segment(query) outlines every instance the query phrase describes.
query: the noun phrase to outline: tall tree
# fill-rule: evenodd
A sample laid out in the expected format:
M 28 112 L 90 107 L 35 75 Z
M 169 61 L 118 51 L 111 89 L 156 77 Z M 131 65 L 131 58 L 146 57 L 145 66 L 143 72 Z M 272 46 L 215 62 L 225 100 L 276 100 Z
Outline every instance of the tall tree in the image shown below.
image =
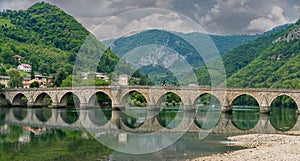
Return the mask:
M 23 82 L 22 84 L 23 78 L 24 77 L 22 77 L 17 69 L 11 69 L 7 71 L 7 73 L 10 78 L 10 79 L 8 83 L 9 87 L 14 88 L 19 87 L 23 87 Z
M 68 74 L 66 72 L 64 68 L 60 68 L 58 71 L 56 77 L 55 75 L 54 85 L 56 86 L 60 86 L 61 85 L 63 80 L 67 78 Z

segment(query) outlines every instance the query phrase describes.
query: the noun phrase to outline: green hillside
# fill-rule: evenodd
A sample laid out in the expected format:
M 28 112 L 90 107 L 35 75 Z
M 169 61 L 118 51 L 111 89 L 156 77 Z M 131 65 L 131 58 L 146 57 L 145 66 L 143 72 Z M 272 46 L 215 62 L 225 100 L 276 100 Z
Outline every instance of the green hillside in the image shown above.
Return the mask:
M 153 55 L 154 51 L 157 58 L 163 55 L 168 55 L 169 51 L 166 50 L 166 48 L 170 49 L 179 54 L 192 68 L 192 70 L 196 71 L 205 65 L 202 56 L 198 52 L 200 48 L 205 56 L 211 60 L 215 57 L 207 56 L 212 52 L 219 50 L 220 54 L 222 54 L 229 51 L 233 48 L 246 43 L 253 40 L 260 35 L 244 35 L 224 36 L 208 35 L 200 33 L 192 33 L 186 34 L 161 30 L 148 30 L 143 32 L 133 35 L 126 37 L 122 37 L 115 40 L 104 41 L 104 43 L 111 48 L 113 52 L 117 54 L 121 57 L 129 55 L 133 53 L 138 57 L 147 57 L 147 55 Z M 163 67 L 163 57 L 159 59 L 158 63 L 153 60 L 152 65 L 140 64 L 143 66 L 140 71 L 151 78 L 155 84 L 159 85 L 164 82 L 168 84 L 175 85 L 180 85 L 176 78 L 175 74 L 180 77 L 181 82 L 185 82 L 184 85 L 194 82 L 190 81 L 188 77 L 183 76 L 188 70 L 180 69 L 172 72 L 167 69 Z M 197 43 L 198 51 L 188 42 L 189 39 L 194 41 Z M 173 62 L 179 64 L 180 57 Z M 215 44 L 217 48 L 213 49 L 211 44 Z M 134 60 L 135 64 L 140 63 L 136 60 Z M 149 49 L 145 46 L 150 46 Z M 160 47 L 164 45 L 164 48 Z M 173 55 L 171 57 L 175 59 Z
M 191 33 L 185 34 L 176 32 L 172 32 L 160 30 L 148 30 L 143 32 L 133 35 L 127 37 L 123 37 L 113 40 L 104 41 L 104 44 L 111 47 L 112 51 L 121 57 L 128 52 L 140 46 L 152 44 L 163 45 L 173 49 L 186 58 L 186 59 L 193 67 L 198 68 L 204 65 L 202 58 L 195 49 L 195 48 L 181 37 L 187 37 L 198 42 L 204 43 L 208 43 L 207 40 L 211 39 L 218 49 L 220 54 L 223 54 L 240 45 L 245 44 L 259 37 L 261 35 L 236 35 L 226 36 L 210 35 L 199 33 Z M 142 52 L 137 54 L 143 54 Z
M 97 72 L 102 72 L 110 74 L 113 70 L 119 59 L 112 51 L 106 49 L 104 45 L 93 37 L 90 39 L 94 39 L 93 43 L 87 42 L 83 48 L 82 45 L 90 34 L 86 29 L 71 16 L 67 14 L 56 6 L 44 2 L 40 2 L 35 4 L 26 10 L 15 11 L 7 10 L 0 12 L 0 63 L 6 68 L 16 67 L 21 62 L 19 62 L 12 57 L 17 54 L 24 58 L 21 63 L 27 63 L 32 65 L 34 71 L 38 71 L 44 75 L 50 75 L 57 78 L 64 79 L 73 72 L 73 68 L 78 52 L 86 50 L 95 54 L 101 54 L 103 59 L 102 58 L 97 67 Z M 55 85 L 60 85 L 61 81 L 60 79 L 59 82 Z
M 247 87 L 270 88 L 268 87 L 277 88 L 300 88 L 300 67 L 299 63 L 300 59 L 300 33 L 299 35 L 300 27 L 300 21 L 299 21 L 287 29 L 274 35 L 260 38 L 261 49 L 256 45 L 245 45 L 249 49 L 246 51 L 254 51 L 255 56 L 246 64 L 239 70 L 233 74 L 228 78 L 228 86 L 237 87 Z M 243 61 L 244 59 L 242 56 L 239 61 Z

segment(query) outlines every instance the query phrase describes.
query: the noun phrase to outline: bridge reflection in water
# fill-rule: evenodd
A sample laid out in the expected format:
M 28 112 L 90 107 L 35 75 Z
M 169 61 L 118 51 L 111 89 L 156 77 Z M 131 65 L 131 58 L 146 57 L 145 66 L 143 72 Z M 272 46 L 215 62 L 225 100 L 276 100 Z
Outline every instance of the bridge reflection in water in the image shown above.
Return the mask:
M 209 114 L 202 106 L 202 110 L 194 111 L 186 111 L 181 108 L 177 108 L 176 110 L 154 111 L 143 109 L 128 111 L 122 111 L 107 109 L 101 109 L 97 108 L 91 109 L 77 109 L 73 108 L 63 109 L 41 108 L 0 108 L 0 121 L 8 124 L 52 128 L 64 129 L 83 130 L 88 129 L 91 131 L 98 132 L 98 135 L 108 133 L 113 133 L 117 131 L 121 131 L 135 133 L 149 133 L 158 131 L 163 132 L 190 132 L 203 133 L 207 132 L 221 134 L 235 134 L 258 133 L 283 133 L 286 131 L 295 131 L 300 130 L 300 122 L 298 118 L 299 117 L 295 110 L 291 108 L 281 109 L 283 108 L 275 108 L 271 110 L 271 114 L 261 114 L 258 107 L 247 107 L 247 110 L 242 107 L 238 108 L 234 108 L 232 114 L 228 113 L 222 113 L 217 109 Z

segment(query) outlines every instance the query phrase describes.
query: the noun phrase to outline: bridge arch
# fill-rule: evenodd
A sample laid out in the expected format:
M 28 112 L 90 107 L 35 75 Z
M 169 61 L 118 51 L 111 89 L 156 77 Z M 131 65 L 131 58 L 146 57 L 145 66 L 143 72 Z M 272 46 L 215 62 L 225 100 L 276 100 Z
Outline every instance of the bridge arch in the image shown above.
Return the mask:
M 148 105 L 150 101 L 149 98 L 149 96 L 148 98 L 146 94 L 139 90 L 133 89 L 126 92 L 126 93 L 121 96 L 120 101 L 121 107 L 125 107 L 127 99 L 131 96 L 129 95 L 135 94 L 133 93 L 141 94 L 143 98 L 144 98 L 146 102 L 146 106 Z
M 34 102 L 34 106 L 41 106 L 39 107 L 46 106 L 44 107 L 51 105 L 53 101 L 53 99 L 48 93 L 44 92 L 43 92 L 39 94 L 38 94 L 35 99 Z
M 205 92 L 197 96 L 193 103 L 193 107 L 197 108 L 196 109 L 196 111 L 193 122 L 197 127 L 205 130 L 209 130 L 214 128 L 217 124 L 217 123 L 220 119 L 221 112 L 221 108 L 222 104 L 219 98 L 214 94 L 209 92 Z
M 270 122 L 272 126 L 276 129 L 280 131 L 286 131 L 291 129 L 297 124 L 298 118 L 298 112 L 297 112 L 299 108 L 298 106 L 295 98 L 286 94 L 280 94 L 272 100 L 270 107 Z
M 112 107 L 113 101 L 113 100 L 112 96 L 108 93 L 104 91 L 96 91 L 96 92 L 92 94 L 89 98 L 88 103 L 87 101 L 88 106 L 93 107 L 98 107 L 100 105 L 101 108 L 108 107 Z M 103 98 L 103 100 L 98 100 L 98 96 L 101 95 L 99 96 Z
M 235 101 L 239 98 L 243 96 L 249 96 L 254 99 L 255 99 L 256 102 L 259 107 L 260 105 L 259 98 L 258 98 L 254 95 L 250 93 L 241 93 L 239 94 L 234 96 L 229 103 L 230 107 L 232 108 Z
M 201 99 L 203 96 L 208 95 L 209 95 L 215 98 L 216 100 L 217 98 L 217 100 L 221 105 L 222 103 L 220 98 L 218 98 L 218 96 L 216 94 L 208 92 L 204 92 L 206 93 L 202 93 L 199 95 L 194 99 L 193 98 L 192 105 L 193 107 L 197 107 L 196 106 L 200 98 Z
M 170 91 L 172 90 L 168 91 L 170 90 L 166 91 L 159 95 L 158 99 L 155 105 L 157 106 L 155 107 L 160 107 L 162 103 L 163 100 L 166 99 L 167 95 L 170 94 L 174 94 L 178 96 L 180 99 L 180 103 L 181 101 L 182 105 L 184 105 L 183 98 L 183 96 L 179 93 L 175 91 Z
M 14 97 L 13 95 L 12 104 L 12 106 L 27 106 L 28 99 L 25 94 L 21 93 L 17 93 Z
M 0 107 L 5 107 L 10 106 L 10 102 L 9 99 L 7 99 L 6 95 L 2 93 L 0 93 Z
M 272 103 L 278 98 L 281 96 L 286 96 L 290 98 L 296 103 L 297 107 L 298 111 L 299 110 L 300 104 L 300 102 L 296 100 L 298 99 L 290 94 L 282 93 L 280 94 L 275 96 L 271 98 L 269 103 L 269 107 L 271 107 Z
M 68 100 L 71 106 L 79 107 L 81 102 L 80 101 L 80 97 L 79 99 L 78 95 L 73 92 L 69 91 L 70 92 L 64 92 L 66 93 L 62 94 L 59 100 L 59 105 L 65 107 L 68 105 Z M 73 105 L 72 103 L 73 102 Z

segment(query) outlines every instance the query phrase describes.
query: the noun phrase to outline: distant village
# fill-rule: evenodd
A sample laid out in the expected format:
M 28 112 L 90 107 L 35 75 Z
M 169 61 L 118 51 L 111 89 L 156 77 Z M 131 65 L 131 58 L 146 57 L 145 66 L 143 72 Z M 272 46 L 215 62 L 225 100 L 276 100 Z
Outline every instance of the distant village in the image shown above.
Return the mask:
M 49 86 L 53 86 L 54 80 L 54 78 L 52 77 L 44 76 L 41 74 L 37 72 L 34 72 L 34 78 L 32 79 L 31 80 L 31 76 L 25 76 L 23 79 L 23 88 L 29 88 L 30 86 L 33 82 L 37 82 L 39 86 L 39 88 L 46 88 Z M 18 55 L 16 55 L 12 56 L 20 62 L 20 64 L 15 68 L 21 71 L 28 73 L 31 73 L 32 71 L 32 66 L 29 64 L 21 63 L 21 61 L 23 58 L 22 56 Z M 82 72 L 81 75 L 83 80 L 88 79 L 88 78 L 91 74 L 95 75 L 95 78 L 99 78 L 105 80 L 105 81 L 109 81 L 109 78 L 106 74 L 102 73 L 94 73 Z M 2 84 L 6 86 L 4 87 L 9 87 L 8 84 L 10 77 L 1 75 L 0 78 L 0 84 Z

